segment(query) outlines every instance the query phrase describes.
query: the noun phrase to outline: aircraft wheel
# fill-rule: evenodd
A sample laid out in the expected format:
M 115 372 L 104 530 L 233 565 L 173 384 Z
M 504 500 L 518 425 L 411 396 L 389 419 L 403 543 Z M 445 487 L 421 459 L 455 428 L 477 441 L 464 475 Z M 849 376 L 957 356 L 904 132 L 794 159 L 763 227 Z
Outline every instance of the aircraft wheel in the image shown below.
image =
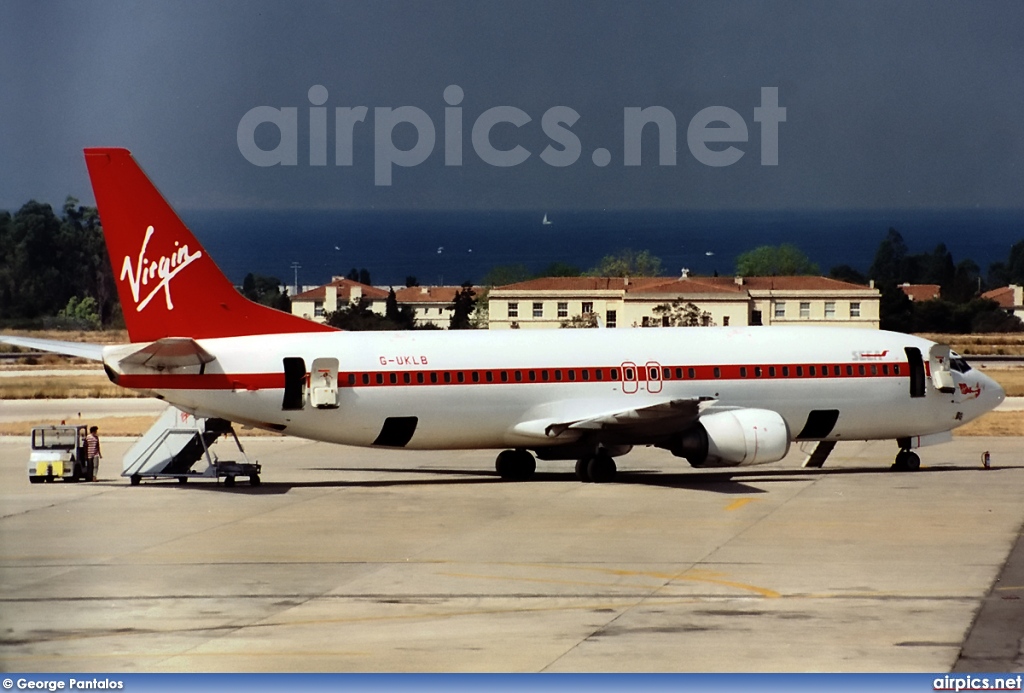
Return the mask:
M 600 452 L 589 460 L 587 468 L 589 478 L 595 483 L 606 483 L 614 480 L 617 471 L 615 463 L 611 456 L 604 452 Z
M 130 477 L 130 485 L 135 486 L 140 485 L 141 481 L 141 475 L 135 474 Z
M 909 450 L 901 450 L 896 456 L 894 463 L 891 468 L 897 471 L 915 471 L 919 469 L 920 465 L 920 459 L 917 454 Z
M 577 460 L 575 467 L 575 472 L 578 480 L 582 482 L 586 483 L 591 481 L 588 470 L 588 466 L 591 458 L 587 457 Z
M 224 487 L 235 487 L 235 476 L 229 475 L 224 478 Z
M 498 474 L 503 480 L 522 480 L 530 477 L 536 471 L 536 461 L 532 454 L 525 450 L 504 450 L 496 458 L 495 467 Z
M 37 476 L 31 476 L 30 475 L 29 480 L 31 484 L 36 484 L 43 483 L 45 477 Z
M 259 475 L 254 474 L 249 476 L 249 482 L 251 486 L 258 486 L 262 483 Z
M 178 484 L 186 484 L 188 481 L 188 477 L 183 476 L 177 477 Z

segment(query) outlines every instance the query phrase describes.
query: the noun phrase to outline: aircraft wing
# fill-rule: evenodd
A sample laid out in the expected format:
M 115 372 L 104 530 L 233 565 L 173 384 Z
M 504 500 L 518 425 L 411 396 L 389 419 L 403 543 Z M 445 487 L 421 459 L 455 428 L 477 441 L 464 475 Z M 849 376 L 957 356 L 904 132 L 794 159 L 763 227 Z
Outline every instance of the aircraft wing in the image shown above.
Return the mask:
M 609 403 L 602 406 L 589 401 L 563 402 L 549 406 L 545 416 L 524 421 L 512 428 L 515 433 L 546 439 L 555 438 L 569 431 L 604 431 L 624 435 L 634 434 L 647 436 L 671 433 L 686 428 L 698 419 L 703 409 L 712 402 L 696 398 L 671 399 L 666 398 L 636 407 L 626 408 Z
M 12 336 L 0 335 L 0 342 L 20 347 L 78 357 L 99 361 L 103 361 L 103 345 L 94 344 Z

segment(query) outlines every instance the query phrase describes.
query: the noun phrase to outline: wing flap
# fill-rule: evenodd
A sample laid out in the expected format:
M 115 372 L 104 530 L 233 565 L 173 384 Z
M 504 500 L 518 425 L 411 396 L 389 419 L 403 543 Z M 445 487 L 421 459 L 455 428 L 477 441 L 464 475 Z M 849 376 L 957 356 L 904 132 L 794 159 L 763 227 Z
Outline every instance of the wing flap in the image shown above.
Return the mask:
M 531 437 L 547 439 L 556 438 L 568 432 L 612 431 L 620 435 L 634 431 L 648 435 L 668 434 L 689 426 L 696 420 L 707 403 L 698 398 L 664 399 L 636 407 L 627 408 L 607 406 L 598 409 L 590 402 L 588 407 L 580 407 L 578 402 L 553 404 L 551 409 L 563 411 L 548 411 L 542 416 L 521 422 L 512 429 L 514 433 Z

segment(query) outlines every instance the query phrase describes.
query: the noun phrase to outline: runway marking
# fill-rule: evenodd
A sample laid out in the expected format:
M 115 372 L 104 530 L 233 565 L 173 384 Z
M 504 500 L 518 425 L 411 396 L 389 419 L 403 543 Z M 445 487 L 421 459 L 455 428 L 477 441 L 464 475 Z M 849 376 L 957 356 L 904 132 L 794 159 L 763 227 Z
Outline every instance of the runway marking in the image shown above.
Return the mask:
M 665 581 L 667 586 L 678 580 L 718 585 L 755 593 L 766 598 L 781 598 L 782 594 L 772 589 L 726 579 L 726 574 L 692 568 L 679 573 L 665 573 L 653 571 L 641 571 L 595 567 L 509 564 L 504 564 L 511 566 L 522 565 L 526 567 L 582 571 L 629 577 L 645 577 Z M 545 578 L 519 577 L 504 575 L 493 575 L 462 573 L 440 573 L 455 577 L 548 583 L 631 588 L 635 589 L 639 586 L 626 584 L 620 585 L 582 581 L 568 581 Z
M 729 504 L 725 509 L 727 511 L 733 511 L 739 509 L 752 502 L 759 499 L 751 498 L 740 498 Z
M 1015 591 L 1024 590 L 1024 584 L 1019 586 L 1004 586 L 996 587 L 994 591 Z

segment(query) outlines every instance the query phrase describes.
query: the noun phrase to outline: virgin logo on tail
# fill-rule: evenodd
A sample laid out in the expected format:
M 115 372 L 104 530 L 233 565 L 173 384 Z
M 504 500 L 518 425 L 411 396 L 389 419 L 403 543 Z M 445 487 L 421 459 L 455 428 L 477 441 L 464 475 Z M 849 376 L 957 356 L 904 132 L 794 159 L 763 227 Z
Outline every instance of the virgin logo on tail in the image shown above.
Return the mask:
M 174 310 L 170 289 L 170 281 L 187 266 L 202 256 L 202 251 L 198 250 L 193 254 L 189 254 L 188 245 L 180 245 L 176 240 L 175 244 L 176 250 L 169 256 L 161 256 L 154 260 L 146 257 L 146 250 L 155 230 L 153 226 L 148 226 L 134 269 L 130 257 L 125 255 L 120 276 L 122 281 L 127 277 L 136 306 L 136 312 L 141 312 L 161 289 L 164 291 L 167 309 Z M 156 282 L 140 302 L 140 293 L 143 287 L 147 287 L 152 282 Z

